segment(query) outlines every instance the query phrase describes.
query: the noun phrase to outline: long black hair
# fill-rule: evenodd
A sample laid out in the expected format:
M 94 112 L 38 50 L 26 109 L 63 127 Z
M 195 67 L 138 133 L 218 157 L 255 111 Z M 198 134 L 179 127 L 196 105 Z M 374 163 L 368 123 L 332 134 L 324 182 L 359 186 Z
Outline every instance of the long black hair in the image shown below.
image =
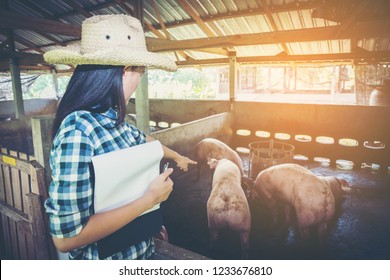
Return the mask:
M 118 125 L 124 121 L 126 110 L 126 104 L 123 91 L 123 85 L 122 78 L 124 66 L 87 65 L 79 65 L 76 68 L 70 80 L 65 93 L 60 102 L 53 125 L 53 139 L 56 134 L 62 122 L 67 115 L 75 111 L 82 110 L 93 112 L 101 113 L 106 111 L 110 108 L 115 108 L 119 114 L 115 124 Z

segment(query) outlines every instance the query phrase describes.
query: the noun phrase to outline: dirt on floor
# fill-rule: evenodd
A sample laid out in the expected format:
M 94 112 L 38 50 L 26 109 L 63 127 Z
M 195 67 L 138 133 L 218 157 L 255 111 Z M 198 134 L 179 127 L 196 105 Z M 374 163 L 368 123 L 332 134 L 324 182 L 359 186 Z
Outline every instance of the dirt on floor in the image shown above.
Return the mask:
M 303 241 L 296 236 L 294 227 L 275 227 L 271 225 L 270 216 L 266 207 L 257 201 L 249 201 L 252 218 L 252 229 L 250 239 L 250 250 L 249 259 L 268 259 L 301 260 L 305 259 L 334 260 L 344 259 L 355 260 L 361 259 L 368 260 L 390 259 L 390 175 L 386 173 L 376 172 L 368 170 L 342 170 L 317 163 L 301 162 L 296 162 L 308 168 L 318 175 L 334 175 L 347 180 L 351 185 L 351 191 L 347 193 L 333 220 L 326 238 L 321 245 L 315 238 Z M 162 204 L 163 216 L 163 221 L 168 231 L 170 243 L 213 259 L 240 259 L 239 237 L 237 233 L 227 230 L 221 232 L 219 239 L 212 250 L 209 246 L 209 235 L 206 204 L 211 190 L 212 173 L 206 166 L 202 170 L 200 179 L 196 181 L 196 168 L 192 168 L 186 173 L 176 170 L 171 177 L 174 182 L 174 189 L 168 200 Z M 247 163 L 244 158 L 244 165 L 247 169 Z

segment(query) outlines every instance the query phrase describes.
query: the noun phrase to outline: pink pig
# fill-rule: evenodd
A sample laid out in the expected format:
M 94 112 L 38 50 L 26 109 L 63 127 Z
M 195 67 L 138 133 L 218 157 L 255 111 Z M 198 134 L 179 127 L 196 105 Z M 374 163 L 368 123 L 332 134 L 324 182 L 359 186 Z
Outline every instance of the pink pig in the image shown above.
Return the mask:
M 244 259 L 248 258 L 249 242 L 249 236 L 251 228 L 251 216 L 249 206 L 244 192 L 241 186 L 241 176 L 239 168 L 231 161 L 227 159 L 219 159 L 221 160 L 211 159 L 207 162 L 211 169 L 215 169 L 213 177 L 211 193 L 207 202 L 207 208 L 208 222 L 211 238 L 211 244 L 217 240 L 219 230 L 226 228 L 239 232 L 240 236 L 241 250 L 241 257 Z
M 281 202 L 284 206 L 286 221 L 290 222 L 290 210 L 295 210 L 298 231 L 301 237 L 306 238 L 309 234 L 309 229 L 313 226 L 317 229 L 319 240 L 322 240 L 326 232 L 329 221 L 334 217 L 336 203 L 335 196 L 340 202 L 344 192 L 342 187 L 347 182 L 344 180 L 340 180 L 335 177 L 319 177 L 309 170 L 297 164 L 281 164 L 265 169 L 259 173 L 254 183 L 253 189 L 257 195 L 261 196 L 270 209 L 275 224 L 277 220 L 277 203 Z
M 221 141 L 217 139 L 211 138 L 206 138 L 197 143 L 195 150 L 195 161 L 198 161 L 197 168 L 197 179 L 199 179 L 201 167 L 206 163 L 208 159 L 213 158 L 218 160 L 224 158 L 229 159 L 238 166 L 241 176 L 244 175 L 243 164 L 241 159 L 237 152 L 236 152 L 227 145 Z

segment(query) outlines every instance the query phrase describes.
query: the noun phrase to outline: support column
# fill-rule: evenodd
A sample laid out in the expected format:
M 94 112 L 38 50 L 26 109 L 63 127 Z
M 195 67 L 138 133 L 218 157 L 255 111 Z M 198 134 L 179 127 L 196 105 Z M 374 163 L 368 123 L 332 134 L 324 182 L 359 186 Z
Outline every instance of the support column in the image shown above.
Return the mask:
M 24 108 L 22 92 L 20 73 L 20 72 L 19 68 L 15 59 L 10 59 L 9 61 L 11 78 L 12 80 L 12 84 L 14 100 L 15 114 L 15 118 L 19 120 L 24 120 L 25 116 L 25 112 Z
M 148 71 L 146 68 L 145 73 L 142 77 L 139 85 L 136 91 L 135 95 L 135 99 L 136 123 L 138 128 L 144 132 L 144 133 L 149 134 L 150 130 L 150 124 L 149 126 L 150 118 L 149 106 L 148 85 Z
M 34 152 L 34 156 L 37 161 L 40 165 L 44 167 L 45 171 L 45 176 L 47 188 L 51 182 L 51 171 L 49 161 L 50 151 L 52 144 L 52 127 L 54 119 L 54 116 L 40 116 L 38 117 L 34 117 L 31 119 L 32 133 Z
M 150 124 L 149 126 L 150 118 L 149 107 L 148 84 L 148 70 L 146 67 L 145 73 L 142 77 L 135 94 L 135 100 L 136 122 L 136 126 L 145 133 L 148 134 L 150 133 Z M 135 16 L 139 19 L 144 28 L 143 15 L 143 1 L 138 0 L 134 2 L 135 6 L 134 10 L 135 12 Z
M 12 81 L 13 94 L 14 98 L 15 118 L 19 120 L 25 120 L 25 114 L 23 101 L 20 74 L 20 70 L 16 59 L 14 58 L 9 59 L 10 73 Z M 15 46 L 13 33 L 12 29 L 6 29 L 8 44 L 8 49 L 11 53 L 15 51 Z M 5 10 L 9 10 L 8 0 L 0 0 L 0 8 Z
M 236 87 L 237 71 L 237 67 L 236 52 L 230 52 L 229 55 L 229 95 L 230 109 L 233 110 L 233 104 L 236 98 Z
M 33 117 L 31 120 L 33 141 L 34 151 L 34 156 L 37 161 L 40 165 L 44 167 L 45 179 L 46 184 L 46 188 L 48 188 L 52 180 L 51 175 L 51 170 L 49 162 L 50 151 L 52 144 L 52 127 L 54 119 L 54 116 L 41 116 L 37 117 Z M 68 258 L 67 253 L 62 253 L 59 251 L 57 251 L 57 258 L 60 260 L 67 260 Z
M 61 98 L 60 97 L 59 95 L 60 95 L 59 91 L 58 80 L 57 72 L 55 68 L 52 68 L 51 71 L 53 81 L 53 85 L 55 93 L 57 99 Z

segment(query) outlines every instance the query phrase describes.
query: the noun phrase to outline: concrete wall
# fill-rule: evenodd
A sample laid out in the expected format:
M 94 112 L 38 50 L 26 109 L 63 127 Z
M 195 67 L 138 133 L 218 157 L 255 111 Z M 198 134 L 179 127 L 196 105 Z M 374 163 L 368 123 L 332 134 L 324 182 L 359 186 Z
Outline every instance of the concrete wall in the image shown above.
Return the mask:
M 0 147 L 4 147 L 12 150 L 28 154 L 33 156 L 32 136 L 31 129 L 31 125 L 29 121 L 13 120 L 6 121 L 0 121 Z
M 24 105 L 26 120 L 15 120 L 15 110 L 13 101 L 0 101 L 0 146 L 13 150 L 25 153 L 31 155 L 34 153 L 32 144 L 31 121 L 31 117 L 54 114 L 56 110 L 58 101 L 52 98 L 42 98 L 38 99 L 30 99 L 24 100 Z
M 153 133 L 150 135 L 168 147 L 184 155 L 192 157 L 194 146 L 201 140 L 208 137 L 216 138 L 227 143 L 231 142 L 233 134 L 231 127 L 232 119 L 232 114 L 226 112 L 194 121 L 172 128 L 167 129 Z
M 209 115 L 216 115 L 220 113 L 229 111 L 229 101 L 181 100 L 164 100 L 152 99 L 150 103 L 151 119 L 157 122 L 180 123 L 184 125 L 163 130 L 153 135 L 157 138 L 161 138 L 163 143 L 188 154 L 187 148 L 204 137 L 229 135 L 228 143 L 231 143 L 233 147 L 242 147 L 247 148 L 250 142 L 273 139 L 278 140 L 274 133 L 288 133 L 291 138 L 284 141 L 295 146 L 295 152 L 307 156 L 311 159 L 315 157 L 329 158 L 333 164 L 338 159 L 352 160 L 357 168 L 363 163 L 377 163 L 386 169 L 390 164 L 390 107 L 378 106 L 305 104 L 272 103 L 262 102 L 234 102 L 234 115 L 221 121 L 221 116 L 208 119 Z M 18 145 L 28 142 L 31 126 L 28 122 L 24 125 L 19 122 L 7 122 L 0 122 L 0 144 L 6 147 L 10 146 L 20 151 L 27 152 L 22 149 L 17 149 Z M 358 141 L 358 146 L 354 147 L 339 145 L 338 140 L 348 138 Z M 316 141 L 317 136 L 325 136 L 333 138 L 335 144 L 321 144 Z M 312 136 L 312 142 L 295 141 L 295 136 L 301 134 Z M 378 140 L 386 147 L 380 148 L 376 147 L 370 148 L 365 147 L 365 143 L 373 143 Z M 267 131 L 272 135 L 268 138 L 256 137 L 256 131 Z M 43 106 L 45 112 L 53 110 L 54 103 L 50 102 L 50 106 Z M 239 130 L 248 130 L 249 136 L 240 135 Z M 131 113 L 133 104 L 129 104 L 128 109 Z M 223 125 L 224 129 L 219 129 L 219 125 Z
M 355 162 L 355 167 L 360 168 L 361 163 L 373 163 L 380 164 L 385 170 L 390 164 L 390 107 L 342 105 L 296 104 L 253 102 L 235 102 L 234 113 L 235 122 L 233 127 L 235 136 L 233 146 L 238 147 L 247 147 L 250 142 L 273 139 L 295 145 L 295 153 L 306 156 L 310 159 L 317 157 L 329 158 L 333 164 L 339 159 L 348 160 Z M 340 145 L 338 140 L 346 138 L 356 140 L 359 144 L 355 147 Z M 335 144 L 322 144 L 315 141 L 318 136 L 325 136 L 333 138 Z M 375 141 L 380 141 L 386 147 L 382 148 L 367 148 L 365 144 L 371 145 Z M 290 135 L 290 140 L 280 140 L 275 137 L 275 133 L 285 133 Z M 298 135 L 307 135 L 311 137 L 312 141 L 298 141 L 294 138 Z M 270 137 L 266 138 L 255 136 L 258 131 L 266 131 L 270 133 Z M 249 136 L 237 135 L 237 130 L 246 130 Z
M 229 111 L 229 101 L 207 100 L 180 100 L 158 99 L 151 99 L 149 104 L 150 112 L 150 120 L 156 122 L 157 124 L 160 122 L 167 122 L 168 124 L 177 123 L 181 124 L 186 123 L 220 113 Z M 130 102 L 128 106 L 128 113 L 135 114 L 135 108 L 134 104 Z
M 42 115 L 51 114 L 55 113 L 58 101 L 53 98 L 40 98 L 38 99 L 30 99 L 24 100 L 24 104 L 25 114 L 28 117 Z M 0 101 L 0 119 L 15 118 L 15 112 L 14 103 L 11 99 L 11 101 Z

